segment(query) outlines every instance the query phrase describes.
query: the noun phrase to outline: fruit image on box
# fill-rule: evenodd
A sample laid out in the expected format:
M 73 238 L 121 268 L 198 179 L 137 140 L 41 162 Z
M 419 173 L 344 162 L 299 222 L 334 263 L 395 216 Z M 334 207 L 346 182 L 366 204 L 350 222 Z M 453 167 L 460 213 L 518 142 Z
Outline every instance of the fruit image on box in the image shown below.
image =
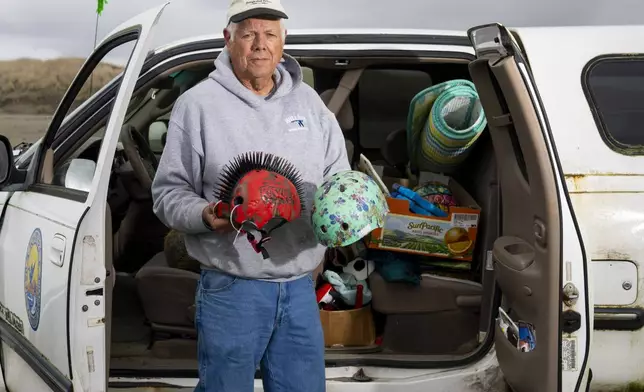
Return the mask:
M 454 255 L 460 256 L 468 253 L 472 249 L 473 241 L 469 237 L 468 231 L 461 227 L 452 227 L 445 233 L 444 237 L 444 241 L 446 245 L 449 252 Z

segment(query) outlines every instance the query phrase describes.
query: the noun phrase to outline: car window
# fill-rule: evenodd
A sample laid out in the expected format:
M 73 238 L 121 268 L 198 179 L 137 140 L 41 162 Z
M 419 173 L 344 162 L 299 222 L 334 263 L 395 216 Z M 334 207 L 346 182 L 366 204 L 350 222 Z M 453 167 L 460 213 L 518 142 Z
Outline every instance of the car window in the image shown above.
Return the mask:
M 41 184 L 54 186 L 76 191 L 88 192 L 93 180 L 106 125 L 102 124 L 99 128 L 85 129 L 82 124 L 74 133 L 74 147 L 66 151 L 65 157 L 57 161 L 53 167 L 43 163 Z M 62 107 L 55 117 L 67 116 L 75 110 L 87 110 L 82 105 L 98 91 L 109 83 L 114 81 L 116 76 L 122 73 L 134 49 L 136 41 L 131 40 L 126 42 L 118 43 L 114 46 L 109 46 L 93 55 L 81 70 L 69 91 L 77 94 L 67 97 L 66 104 L 69 106 Z M 56 129 L 50 128 L 46 137 L 51 137 L 53 132 L 53 141 L 60 136 L 60 128 Z M 57 125 L 52 121 L 51 128 Z M 116 81 L 120 85 L 120 78 Z M 72 198 L 77 197 L 70 194 Z
M 94 173 L 105 132 L 105 125 L 103 125 L 88 137 L 78 148 L 74 149 L 69 157 L 56 163 L 54 167 L 54 174 L 52 184 L 54 185 L 76 190 L 89 191 L 89 187 L 93 179 Z
M 36 141 L 26 150 L 21 153 L 15 160 L 15 167 L 20 168 L 18 169 L 23 169 L 27 168 L 30 163 L 33 156 L 38 147 L 42 142 L 42 137 Z
M 101 91 L 101 90 L 114 82 L 116 77 L 122 73 L 137 41 L 129 41 L 118 46 L 109 51 L 93 69 L 85 81 L 65 115 L 67 117 Z M 80 62 L 79 67 L 83 65 Z
M 644 154 L 644 132 L 641 126 L 644 122 L 644 110 L 642 102 L 644 102 L 644 57 L 614 56 L 596 59 L 587 66 L 584 75 L 584 88 L 599 130 L 604 140 L 610 147 L 618 152 L 630 155 L 636 154 L 640 155 Z

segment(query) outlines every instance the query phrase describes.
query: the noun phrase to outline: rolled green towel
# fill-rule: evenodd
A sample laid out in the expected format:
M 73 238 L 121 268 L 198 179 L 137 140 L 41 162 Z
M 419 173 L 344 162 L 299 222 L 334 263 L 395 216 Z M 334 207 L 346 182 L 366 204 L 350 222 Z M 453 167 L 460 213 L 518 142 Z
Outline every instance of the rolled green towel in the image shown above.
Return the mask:
M 411 101 L 407 124 L 407 134 L 408 150 L 412 170 L 430 171 L 447 173 L 453 170 L 464 161 L 486 126 L 487 122 L 478 94 L 473 83 L 468 80 L 457 79 L 444 82 L 421 91 Z

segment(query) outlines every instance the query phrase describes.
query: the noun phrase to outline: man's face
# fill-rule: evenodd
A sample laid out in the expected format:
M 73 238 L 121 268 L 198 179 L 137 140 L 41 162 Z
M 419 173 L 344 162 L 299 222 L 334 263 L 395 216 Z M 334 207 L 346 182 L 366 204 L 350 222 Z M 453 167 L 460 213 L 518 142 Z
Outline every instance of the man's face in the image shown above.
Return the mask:
M 251 79 L 256 79 L 267 78 L 271 76 L 282 57 L 284 44 L 281 31 L 281 24 L 279 20 L 270 20 L 249 18 L 239 23 L 234 31 L 234 37 L 230 37 L 227 31 L 224 31 L 225 40 L 231 57 L 232 64 L 239 77 Z

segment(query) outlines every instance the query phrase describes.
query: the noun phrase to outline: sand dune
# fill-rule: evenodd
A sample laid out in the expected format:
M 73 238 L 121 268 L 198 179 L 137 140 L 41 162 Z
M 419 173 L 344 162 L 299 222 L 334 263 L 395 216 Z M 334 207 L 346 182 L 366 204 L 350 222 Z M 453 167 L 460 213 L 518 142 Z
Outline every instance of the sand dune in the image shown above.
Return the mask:
M 82 58 L 60 58 L 51 60 L 20 59 L 9 61 L 0 61 L 0 134 L 7 136 L 14 145 L 23 141 L 32 142 L 44 134 L 51 117 L 64 94 L 84 62 Z M 74 104 L 74 108 L 90 96 L 90 92 L 95 92 L 121 72 L 122 68 L 108 63 L 102 63 L 95 68 L 91 80 L 86 81 Z

